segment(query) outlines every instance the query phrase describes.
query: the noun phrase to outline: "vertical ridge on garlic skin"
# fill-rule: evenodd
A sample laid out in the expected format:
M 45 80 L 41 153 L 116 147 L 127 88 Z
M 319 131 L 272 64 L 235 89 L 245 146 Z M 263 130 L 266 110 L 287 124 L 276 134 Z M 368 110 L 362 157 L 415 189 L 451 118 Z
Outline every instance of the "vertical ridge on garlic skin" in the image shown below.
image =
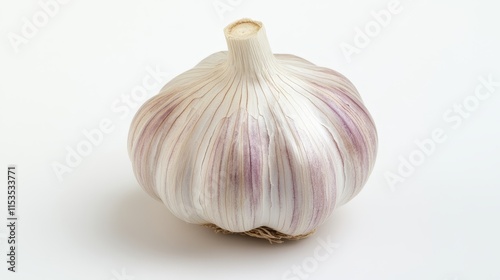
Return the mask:
M 199 63 L 200 68 L 196 68 L 176 77 L 164 86 L 158 95 L 147 101 L 139 110 L 132 122 L 129 134 L 129 154 L 133 162 L 134 169 L 137 178 L 140 184 L 147 193 L 154 197 L 159 198 L 158 190 L 162 183 L 157 181 L 157 171 L 164 172 L 164 170 L 158 168 L 160 157 L 160 153 L 159 149 L 167 138 L 171 130 L 176 131 L 172 127 L 178 119 L 179 115 L 186 110 L 186 106 L 194 99 L 202 97 L 204 92 L 219 84 L 216 82 L 226 75 L 226 73 L 213 68 L 213 64 L 217 65 L 226 58 L 224 53 L 217 53 Z M 172 143 L 168 141 L 166 149 L 172 148 Z M 192 84 L 194 78 L 200 81 L 196 84 Z
M 321 77 L 322 71 L 317 74 L 322 80 L 323 84 L 320 83 L 318 78 L 312 79 L 313 75 L 309 75 L 309 79 L 288 79 L 289 83 L 299 83 L 303 91 L 309 94 L 309 100 L 315 104 L 319 110 L 312 110 L 318 112 L 324 112 L 324 116 L 330 120 L 322 122 L 327 125 L 336 125 L 330 130 L 342 138 L 336 137 L 335 141 L 341 143 L 342 147 L 346 149 L 342 158 L 348 159 L 353 155 L 358 156 L 357 160 L 344 162 L 346 171 L 352 170 L 358 176 L 346 176 L 346 178 L 354 178 L 355 182 L 352 183 L 355 187 L 350 190 L 346 190 L 343 195 L 341 204 L 347 202 L 359 192 L 367 179 L 376 156 L 377 136 L 375 130 L 366 128 L 374 128 L 374 124 L 372 118 L 363 104 L 356 89 L 345 77 L 330 69 L 322 68 L 330 75 L 325 77 Z M 333 73 L 338 79 L 336 80 L 330 79 Z M 298 76 L 303 75 L 302 72 L 294 74 Z M 333 81 L 328 85 L 325 81 Z M 351 181 L 345 183 L 351 186 Z M 292 75 L 284 75 L 284 77 L 289 77 Z M 316 100 L 310 97 L 316 97 Z M 309 64 L 309 62 L 301 60 Z M 317 70 L 311 73 L 318 72 Z M 319 103 L 324 103 L 325 106 Z
M 290 91 L 285 90 L 281 87 L 275 87 L 283 96 L 274 111 L 274 117 L 276 121 L 277 140 L 281 142 L 276 147 L 285 171 L 277 174 L 289 174 L 291 177 L 279 178 L 278 189 L 289 191 L 283 198 L 288 199 L 287 207 L 292 209 L 284 213 L 291 214 L 286 223 L 278 230 L 288 234 L 294 234 L 311 231 L 319 225 L 328 215 L 326 205 L 335 205 L 335 185 L 331 174 L 332 168 L 329 164 L 328 155 L 324 154 L 324 150 L 320 142 L 313 140 L 324 137 L 316 132 L 322 131 L 311 118 L 299 118 L 290 111 L 294 111 L 293 99 L 300 96 L 291 97 Z M 319 157 L 323 165 L 317 165 Z M 302 99 L 303 108 L 307 107 L 307 103 L 303 103 Z M 319 213 L 321 217 L 315 217 Z
M 177 194 L 183 192 L 186 188 L 192 190 L 193 195 L 184 198 L 182 205 L 175 200 L 169 200 L 169 204 L 176 207 L 173 211 L 191 222 L 207 220 L 203 211 L 204 205 L 197 206 L 200 202 L 200 198 L 196 196 L 201 193 L 202 183 L 200 176 L 203 166 L 199 164 L 194 165 L 196 168 L 190 176 L 196 176 L 195 181 L 201 183 L 194 185 L 188 185 L 181 183 L 182 175 L 176 181 L 176 176 L 179 176 L 178 170 L 189 168 L 184 164 L 178 165 L 179 162 L 186 163 L 186 159 L 198 162 L 199 153 L 195 152 L 198 149 L 208 150 L 208 142 L 198 141 L 204 138 L 197 138 L 199 134 L 210 132 L 227 114 L 232 106 L 231 104 L 234 99 L 229 96 L 215 94 L 221 91 L 228 92 L 235 90 L 234 87 L 238 82 L 235 77 L 223 76 L 223 81 L 212 82 L 207 86 L 207 90 L 203 91 L 203 96 L 198 96 L 191 94 L 187 99 L 191 105 L 191 120 L 186 121 L 197 125 L 190 127 L 188 131 L 184 132 L 180 130 L 174 132 L 179 136 L 179 145 L 184 148 L 177 154 L 175 159 L 169 160 L 168 170 L 172 171 L 159 185 L 164 187 L 166 192 Z M 180 208 L 179 205 L 185 206 L 185 209 Z M 214 118 L 208 118 L 210 114 Z M 212 98 L 202 98 L 207 96 Z M 211 121 L 205 123 L 207 119 Z M 184 121 L 179 121 L 179 123 L 184 123 Z M 211 107 L 217 104 L 217 107 Z M 175 197 L 171 194 L 170 197 Z

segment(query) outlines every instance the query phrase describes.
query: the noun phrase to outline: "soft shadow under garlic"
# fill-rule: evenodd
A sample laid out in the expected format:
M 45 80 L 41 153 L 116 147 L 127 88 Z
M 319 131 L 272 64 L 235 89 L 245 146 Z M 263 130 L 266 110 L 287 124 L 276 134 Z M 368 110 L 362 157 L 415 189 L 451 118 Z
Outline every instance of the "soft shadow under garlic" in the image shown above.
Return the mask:
M 221 252 L 220 258 L 224 259 L 236 253 L 240 250 L 248 250 L 258 248 L 274 247 L 264 240 L 237 235 L 226 237 L 200 225 L 190 224 L 178 219 L 167 210 L 162 203 L 153 200 L 136 187 L 137 190 L 117 194 L 114 200 L 107 231 L 109 231 L 116 237 L 114 241 L 119 246 L 126 246 L 132 251 L 143 251 L 163 255 L 170 255 L 205 258 L 213 256 L 214 252 Z M 290 245 L 294 242 L 286 242 Z

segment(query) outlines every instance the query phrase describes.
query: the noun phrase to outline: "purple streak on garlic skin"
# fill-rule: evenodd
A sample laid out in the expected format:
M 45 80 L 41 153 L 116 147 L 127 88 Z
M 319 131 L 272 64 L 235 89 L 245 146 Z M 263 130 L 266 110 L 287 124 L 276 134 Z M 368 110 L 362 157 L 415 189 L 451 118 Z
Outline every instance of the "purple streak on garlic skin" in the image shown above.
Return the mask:
M 254 121 L 243 111 L 239 111 L 231 116 L 222 120 L 219 126 L 218 132 L 214 136 L 215 142 L 214 149 L 210 153 L 211 162 L 218 168 L 211 170 L 206 178 L 218 178 L 215 184 L 213 179 L 209 179 L 209 188 L 218 190 L 219 192 L 214 200 L 219 203 L 215 206 L 219 209 L 224 209 L 229 208 L 229 211 L 219 212 L 217 216 L 212 217 L 212 222 L 222 225 L 233 224 L 239 227 L 252 229 L 255 222 L 255 217 L 260 212 L 261 188 L 261 170 L 263 167 L 260 163 L 262 155 L 258 136 L 255 131 L 258 129 Z M 252 217 L 250 220 L 241 217 Z M 248 131 L 253 132 L 248 135 Z
M 337 127 L 336 130 L 342 137 L 346 153 L 357 158 L 355 164 L 350 165 L 356 169 L 357 176 L 353 177 L 353 183 L 354 187 L 349 195 L 347 194 L 342 203 L 346 202 L 356 195 L 361 189 L 369 175 L 376 155 L 377 139 L 376 131 L 372 118 L 363 104 L 356 89 L 349 80 L 337 72 L 330 69 L 315 66 L 306 60 L 289 55 L 278 55 L 279 59 L 288 58 L 285 62 L 290 70 L 297 76 L 301 76 L 305 81 L 309 81 L 311 90 L 309 92 L 327 105 L 334 114 L 329 116 L 333 125 Z M 301 69 L 310 67 L 311 72 L 297 71 L 295 69 Z
M 262 155 L 262 151 L 261 147 L 269 143 L 262 143 L 259 133 L 259 129 L 257 121 L 249 117 L 248 120 L 248 125 L 247 129 L 249 133 L 247 138 L 244 143 L 244 147 L 246 151 L 244 158 L 248 158 L 248 164 L 245 169 L 249 173 L 245 175 L 247 176 L 247 182 L 246 182 L 248 190 L 251 194 L 251 203 L 255 209 L 260 202 L 261 194 L 260 195 L 261 189 L 260 190 L 261 182 L 261 174 L 262 164 L 261 159 Z
M 175 103 L 166 102 L 162 100 L 164 98 L 156 98 L 145 104 L 142 109 L 148 111 L 156 111 L 159 113 L 154 116 L 143 124 L 144 127 L 139 137 L 135 140 L 136 142 L 129 142 L 129 150 L 134 149 L 130 145 L 134 143 L 134 147 L 137 147 L 134 154 L 130 156 L 139 160 L 133 163 L 138 166 L 136 175 L 141 185 L 150 195 L 158 199 L 158 196 L 154 187 L 155 169 L 147 168 L 150 166 L 156 164 L 154 160 L 150 159 L 149 155 L 154 152 L 155 146 L 150 144 L 158 130 L 162 128 L 162 123 L 166 120 L 176 107 Z M 130 135 L 137 133 L 135 130 L 131 130 Z M 151 176 L 144 176 L 152 171 Z M 145 159 L 144 162 L 140 159 Z M 169 104 L 166 107 L 165 104 Z

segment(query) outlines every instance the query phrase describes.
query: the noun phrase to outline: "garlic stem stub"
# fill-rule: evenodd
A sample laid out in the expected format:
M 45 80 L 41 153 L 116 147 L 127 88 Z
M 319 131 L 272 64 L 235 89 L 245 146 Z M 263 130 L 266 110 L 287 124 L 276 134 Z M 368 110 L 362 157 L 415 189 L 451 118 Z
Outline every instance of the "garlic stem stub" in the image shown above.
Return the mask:
M 326 221 L 336 207 L 348 202 L 362 189 L 375 163 L 377 147 L 377 132 L 373 121 L 354 85 L 344 76 L 333 70 L 317 66 L 297 56 L 272 53 L 262 23 L 248 19 L 242 19 L 227 26 L 224 31 L 229 50 L 210 55 L 193 68 L 179 75 L 166 84 L 157 95 L 145 102 L 134 117 L 129 132 L 128 149 L 136 178 L 144 190 L 153 197 L 162 201 L 175 216 L 187 222 L 197 224 L 210 224 L 227 232 L 243 233 L 268 229 L 290 238 L 308 235 Z

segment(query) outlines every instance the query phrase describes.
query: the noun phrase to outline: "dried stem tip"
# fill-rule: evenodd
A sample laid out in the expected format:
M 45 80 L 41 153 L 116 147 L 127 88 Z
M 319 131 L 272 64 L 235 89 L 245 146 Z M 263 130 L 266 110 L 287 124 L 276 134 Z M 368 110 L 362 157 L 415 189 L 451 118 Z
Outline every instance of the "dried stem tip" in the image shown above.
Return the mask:
M 224 31 L 228 47 L 228 65 L 240 73 L 252 74 L 255 73 L 271 73 L 277 66 L 277 62 L 272 52 L 267 39 L 264 27 L 261 22 L 250 20 L 252 19 L 242 19 L 227 26 Z
M 254 21 L 248 19 L 244 19 L 239 21 L 238 21 L 228 26 L 225 31 L 226 31 L 226 35 L 231 38 L 238 39 L 245 39 L 254 35 L 261 29 L 262 25 L 260 22 Z

